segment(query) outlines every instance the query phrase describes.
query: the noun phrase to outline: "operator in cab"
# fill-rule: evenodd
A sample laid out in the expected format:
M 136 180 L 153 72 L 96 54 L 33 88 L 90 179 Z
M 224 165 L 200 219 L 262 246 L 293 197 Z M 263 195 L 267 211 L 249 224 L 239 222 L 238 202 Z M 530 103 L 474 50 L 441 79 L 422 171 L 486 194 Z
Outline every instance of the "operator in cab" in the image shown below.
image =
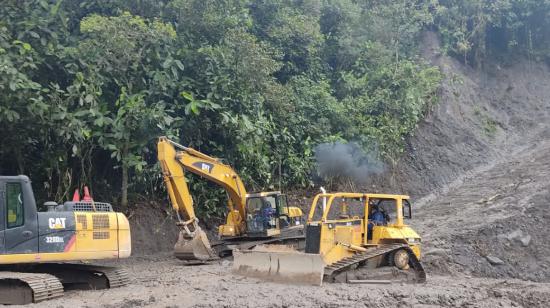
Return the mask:
M 370 207 L 371 208 L 370 212 L 368 216 L 367 237 L 368 240 L 372 239 L 373 227 L 376 225 L 386 225 L 387 223 L 386 216 L 377 204 L 371 204 Z

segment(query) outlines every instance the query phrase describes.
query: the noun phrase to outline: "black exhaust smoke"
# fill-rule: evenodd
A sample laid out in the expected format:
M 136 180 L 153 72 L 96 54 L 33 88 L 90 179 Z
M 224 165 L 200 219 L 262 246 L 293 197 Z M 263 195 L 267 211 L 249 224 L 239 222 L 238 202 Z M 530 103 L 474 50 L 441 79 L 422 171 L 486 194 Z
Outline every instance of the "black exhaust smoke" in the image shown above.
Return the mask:
M 342 181 L 351 180 L 354 184 L 361 185 L 366 183 L 370 176 L 382 173 L 385 169 L 385 165 L 379 158 L 377 151 L 366 152 L 357 144 L 352 142 L 348 143 L 335 142 L 333 143 L 326 143 L 318 145 L 315 149 L 315 153 L 317 168 L 317 176 L 323 180 L 332 182 L 341 180 Z

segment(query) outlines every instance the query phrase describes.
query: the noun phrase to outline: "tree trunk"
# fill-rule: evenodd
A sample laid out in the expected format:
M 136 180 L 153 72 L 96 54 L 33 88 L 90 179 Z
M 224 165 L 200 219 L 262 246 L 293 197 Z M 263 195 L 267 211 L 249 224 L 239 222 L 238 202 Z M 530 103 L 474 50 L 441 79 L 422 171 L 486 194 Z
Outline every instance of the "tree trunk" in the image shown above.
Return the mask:
M 123 209 L 126 209 L 128 205 L 128 165 L 125 161 L 127 158 L 128 151 L 128 147 L 129 146 L 125 145 L 122 152 L 122 177 L 121 198 L 121 205 Z
M 15 155 L 18 168 L 18 174 L 20 175 L 24 175 L 25 173 L 24 162 L 22 154 L 22 151 L 18 148 L 17 147 Z M 30 174 L 29 175 L 30 177 Z

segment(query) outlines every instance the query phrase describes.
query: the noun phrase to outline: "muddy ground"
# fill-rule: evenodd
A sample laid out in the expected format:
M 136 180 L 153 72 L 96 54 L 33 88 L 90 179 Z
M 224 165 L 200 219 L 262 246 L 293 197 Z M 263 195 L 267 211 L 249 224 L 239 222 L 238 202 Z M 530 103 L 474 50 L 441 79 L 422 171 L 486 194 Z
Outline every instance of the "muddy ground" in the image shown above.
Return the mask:
M 510 279 L 500 279 L 478 278 L 462 275 L 430 275 L 427 283 L 419 286 L 407 284 L 373 285 L 326 284 L 321 287 L 298 286 L 269 283 L 260 283 L 253 279 L 234 276 L 228 269 L 229 265 L 224 263 L 203 266 L 189 267 L 183 266 L 169 255 L 144 257 L 126 261 L 120 264 L 132 272 L 132 285 L 118 289 L 99 291 L 68 291 L 64 298 L 44 303 L 44 307 L 136 307 L 141 306 L 164 307 L 441 307 L 548 307 L 550 303 L 550 284 L 543 284 Z
M 167 252 L 175 239 L 174 226 L 163 209 L 154 207 L 151 211 L 133 213 L 132 220 L 135 256 L 117 263 L 131 272 L 130 286 L 112 290 L 67 292 L 64 298 L 39 304 L 46 307 L 130 307 L 141 306 L 166 307 L 464 307 L 550 307 L 550 181 L 550 94 L 550 72 L 545 65 L 523 62 L 504 67 L 489 64 L 482 70 L 475 70 L 439 53 L 437 38 L 432 34 L 427 34 L 423 54 L 427 60 L 440 67 L 446 77 L 441 90 L 441 100 L 409 141 L 408 150 L 393 176 L 377 179 L 366 189 L 379 191 L 408 193 L 416 198 L 412 224 L 423 238 L 424 262 L 428 275 L 428 283 L 421 285 L 400 284 L 370 285 L 326 284 L 321 287 L 312 287 L 266 283 L 233 275 L 230 271 L 231 262 L 227 260 L 204 266 L 184 266 Z

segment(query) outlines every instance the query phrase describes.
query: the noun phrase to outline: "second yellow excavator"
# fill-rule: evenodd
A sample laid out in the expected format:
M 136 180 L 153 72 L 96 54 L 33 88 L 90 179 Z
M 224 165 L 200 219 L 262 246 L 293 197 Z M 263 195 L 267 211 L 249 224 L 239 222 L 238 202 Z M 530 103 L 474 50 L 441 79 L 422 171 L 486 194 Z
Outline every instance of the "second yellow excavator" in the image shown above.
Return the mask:
M 293 245 L 298 248 L 305 243 L 304 229 L 301 208 L 289 206 L 285 195 L 278 191 L 253 193 L 248 194 L 240 177 L 230 166 L 223 163 L 218 159 L 209 156 L 191 148 L 183 146 L 164 137 L 160 137 L 158 143 L 158 158 L 162 171 L 164 180 L 172 206 L 178 216 L 178 225 L 181 229 L 178 241 L 175 246 L 175 256 L 179 259 L 191 261 L 205 261 L 214 259 L 231 253 L 233 249 L 249 249 L 262 244 L 278 244 Z M 219 185 L 224 188 L 228 195 L 228 210 L 225 224 L 219 226 L 218 231 L 219 241 L 211 245 L 204 231 L 200 228 L 185 176 L 186 171 L 198 175 Z

